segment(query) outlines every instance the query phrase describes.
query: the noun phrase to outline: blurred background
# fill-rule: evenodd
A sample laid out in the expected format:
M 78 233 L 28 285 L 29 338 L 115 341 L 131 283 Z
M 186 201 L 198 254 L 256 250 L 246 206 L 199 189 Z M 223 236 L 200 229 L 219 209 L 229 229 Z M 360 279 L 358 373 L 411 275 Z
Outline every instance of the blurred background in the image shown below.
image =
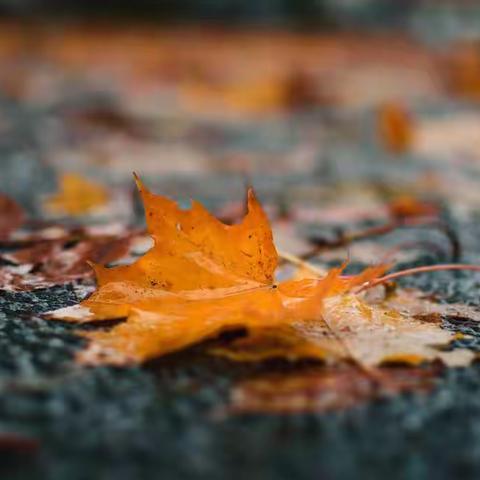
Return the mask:
M 136 222 L 139 210 L 133 191 L 132 171 L 138 172 L 155 190 L 187 202 L 190 197 L 199 198 L 220 215 L 233 220 L 244 197 L 245 184 L 253 184 L 274 219 L 292 218 L 300 225 L 336 225 L 381 218 L 385 202 L 409 196 L 446 201 L 457 215 L 466 215 L 479 203 L 478 182 L 480 167 L 480 3 L 475 0 L 261 0 L 250 2 L 237 0 L 163 1 L 0 0 L 0 191 L 20 202 L 34 217 L 52 219 L 75 217 L 92 221 Z
M 246 185 L 254 187 L 271 220 L 276 247 L 291 256 L 276 272 L 277 281 L 303 273 L 293 255 L 307 260 L 322 272 L 349 259 L 345 274 L 360 272 L 371 264 L 388 263 L 395 270 L 454 262 L 480 264 L 480 0 L 0 0 L 0 480 L 99 479 L 170 478 L 337 479 L 476 479 L 480 470 L 480 378 L 478 361 L 470 368 L 396 368 L 390 379 L 360 368 L 357 381 L 348 368 L 326 368 L 316 376 L 315 362 L 305 361 L 235 363 L 210 355 L 218 344 L 210 342 L 143 366 L 80 368 L 72 360 L 84 343 L 75 334 L 77 325 L 45 320 L 43 313 L 77 303 L 94 289 L 93 273 L 86 260 L 108 265 L 133 262 L 152 245 L 143 232 L 144 217 L 131 172 L 135 171 L 153 191 L 176 198 L 184 208 L 197 198 L 226 223 L 238 222 L 244 213 Z M 445 350 L 460 347 L 480 351 L 480 330 L 467 305 L 480 309 L 480 275 L 472 272 L 438 272 L 399 279 L 399 285 L 417 291 L 405 305 L 406 313 L 416 311 L 414 297 L 457 304 L 439 314 L 415 316 L 415 320 L 433 322 L 457 334 Z M 274 408 L 299 409 L 293 416 L 260 415 L 232 416 L 238 397 L 255 407 L 256 399 Z M 343 412 L 301 414 L 314 408 L 327 409 L 337 404 Z M 264 373 L 280 380 L 261 387 Z M 382 397 L 370 406 L 362 403 L 377 394 Z M 252 358 L 262 358 L 253 341 Z M 384 397 L 409 390 L 394 400 Z M 382 298 L 372 290 L 372 304 Z M 397 306 L 405 317 L 401 296 Z

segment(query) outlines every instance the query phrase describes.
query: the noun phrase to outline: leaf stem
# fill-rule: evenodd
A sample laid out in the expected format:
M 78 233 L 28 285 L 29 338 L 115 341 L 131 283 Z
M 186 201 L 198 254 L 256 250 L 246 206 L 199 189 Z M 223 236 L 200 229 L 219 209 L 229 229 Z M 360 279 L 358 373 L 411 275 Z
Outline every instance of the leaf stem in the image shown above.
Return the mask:
M 298 267 L 308 270 L 317 276 L 321 276 L 322 277 L 326 275 L 325 270 L 319 268 L 295 255 L 291 254 L 292 253 L 282 251 L 278 251 L 278 254 L 281 259 Z
M 383 276 L 365 284 L 358 290 L 358 293 L 392 280 L 411 275 L 438 271 L 455 270 L 459 270 L 480 271 L 480 265 L 458 264 L 438 264 L 440 265 L 435 265 L 416 267 L 395 272 Z

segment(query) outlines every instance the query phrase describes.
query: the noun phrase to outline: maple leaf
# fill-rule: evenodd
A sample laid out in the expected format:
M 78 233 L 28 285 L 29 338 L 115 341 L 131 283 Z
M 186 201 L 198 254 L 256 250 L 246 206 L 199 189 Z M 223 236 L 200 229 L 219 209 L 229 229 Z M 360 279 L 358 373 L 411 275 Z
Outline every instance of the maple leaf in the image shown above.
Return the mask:
M 339 294 L 356 285 L 360 285 L 384 271 L 384 267 L 370 269 L 360 275 L 346 279 L 340 276 L 341 269 L 332 269 L 324 279 L 307 279 L 274 284 L 274 274 L 278 261 L 269 222 L 253 192 L 249 190 L 247 199 L 248 213 L 239 225 L 225 225 L 210 214 L 196 201 L 189 210 L 181 210 L 173 201 L 152 193 L 137 179 L 144 203 L 148 229 L 155 242 L 153 248 L 132 265 L 109 268 L 93 264 L 99 289 L 78 307 L 72 307 L 56 312 L 52 317 L 80 321 L 104 320 L 128 317 L 127 321 L 106 332 L 98 331 L 84 334 L 94 341 L 82 357 L 85 362 L 105 361 L 110 362 L 140 361 L 186 347 L 229 328 L 245 327 L 251 329 L 282 325 L 308 318 L 318 318 L 322 298 L 328 295 Z
M 97 291 L 80 305 L 53 312 L 49 317 L 80 322 L 128 318 L 108 331 L 92 331 L 82 334 L 92 340 L 88 348 L 80 354 L 79 361 L 90 364 L 139 362 L 184 348 L 229 329 L 246 328 L 251 334 L 250 344 L 266 334 L 274 342 L 253 354 L 254 358 L 265 358 L 273 354 L 289 358 L 314 357 L 329 361 L 352 360 L 368 368 L 388 360 L 417 364 L 424 360 L 439 358 L 452 365 L 468 363 L 474 355 L 468 351 L 441 352 L 431 344 L 444 344 L 453 339 L 453 333 L 441 329 L 438 324 L 427 323 L 389 308 L 388 304 L 371 305 L 361 296 L 354 293 L 356 287 L 380 283 L 387 268 L 383 265 L 369 268 L 357 275 L 342 276 L 343 267 L 332 269 L 322 278 L 306 278 L 275 283 L 274 276 L 278 258 L 268 220 L 252 190 L 248 192 L 248 213 L 239 225 L 224 225 L 195 201 L 189 210 L 182 210 L 171 200 L 152 193 L 137 179 L 144 203 L 148 230 L 154 240 L 154 247 L 132 265 L 109 268 L 93 264 L 98 285 Z M 240 347 L 239 360 L 245 354 Z

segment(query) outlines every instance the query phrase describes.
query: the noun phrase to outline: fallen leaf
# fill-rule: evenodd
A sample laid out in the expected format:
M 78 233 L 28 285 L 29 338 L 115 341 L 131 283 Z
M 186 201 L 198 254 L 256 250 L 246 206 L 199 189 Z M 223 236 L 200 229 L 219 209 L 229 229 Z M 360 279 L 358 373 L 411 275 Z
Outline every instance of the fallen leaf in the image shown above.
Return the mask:
M 387 149 L 394 153 L 403 153 L 409 150 L 412 144 L 414 131 L 412 121 L 409 114 L 402 105 L 394 103 L 387 103 L 381 106 L 378 115 L 378 129 L 380 138 Z
M 396 219 L 405 219 L 415 217 L 436 217 L 439 213 L 439 208 L 434 204 L 421 201 L 414 197 L 407 195 L 403 195 L 392 200 L 388 206 L 391 215 Z
M 458 349 L 450 351 L 441 351 L 438 347 L 449 343 L 454 337 L 452 333 L 441 328 L 441 319 L 437 318 L 432 321 L 423 321 L 407 312 L 388 307 L 388 303 L 377 305 L 369 305 L 356 296 L 350 295 L 344 295 L 325 299 L 323 314 L 323 318 L 333 332 L 342 342 L 351 357 L 364 366 L 374 366 L 383 363 L 399 363 L 418 364 L 436 359 L 440 359 L 449 366 L 457 366 L 469 364 L 475 357 L 474 352 L 464 349 Z
M 12 264 L 0 267 L 0 289 L 5 290 L 21 291 L 39 289 L 92 277 L 93 273 L 86 261 L 92 261 L 104 263 L 110 263 L 126 257 L 134 245 L 136 237 L 135 232 L 126 231 L 114 237 L 107 235 L 90 235 L 86 232 L 78 231 L 76 237 L 47 241 L 41 240 L 28 247 L 19 249 L 15 251 L 1 254 L 0 258 Z
M 321 300 L 324 296 L 342 292 L 356 285 L 360 285 L 384 271 L 384 267 L 369 269 L 360 275 L 346 279 L 340 276 L 341 269 L 332 269 L 324 279 L 306 279 L 275 284 L 273 277 L 278 261 L 268 220 L 252 190 L 248 194 L 248 212 L 241 224 L 229 226 L 222 223 L 208 213 L 200 204 L 193 202 L 191 210 L 182 210 L 171 200 L 151 193 L 138 181 L 144 202 L 148 229 L 155 243 L 152 249 L 132 265 L 110 268 L 94 265 L 98 284 L 98 290 L 79 306 L 69 307 L 53 313 L 50 317 L 83 322 L 128 317 L 127 321 L 106 332 L 98 331 L 84 334 L 93 340 L 91 347 L 80 356 L 85 363 L 141 361 L 186 347 L 229 328 L 247 327 L 251 329 L 282 325 L 307 318 L 318 319 Z
M 388 307 L 403 314 L 415 317 L 430 318 L 430 321 L 438 320 L 450 316 L 467 318 L 475 322 L 480 322 L 480 312 L 477 308 L 461 303 L 440 303 L 433 298 L 429 298 L 423 292 L 412 289 L 396 289 L 395 293 L 389 296 L 387 300 L 379 300 L 386 303 Z
M 8 236 L 22 225 L 25 217 L 24 211 L 15 201 L 8 197 L 0 194 L 0 239 L 8 238 Z
M 441 328 L 440 321 L 428 322 L 390 306 L 388 297 L 384 302 L 370 301 L 366 293 L 355 294 L 354 289 L 376 279 L 385 273 L 387 266 L 370 267 L 358 275 L 342 276 L 342 268 L 333 269 L 321 278 L 305 278 L 274 283 L 274 274 L 278 260 L 268 220 L 252 191 L 248 192 L 248 212 L 241 224 L 230 226 L 222 223 L 208 213 L 200 204 L 193 202 L 190 210 L 182 210 L 171 200 L 151 193 L 138 181 L 144 202 L 148 229 L 154 240 L 153 248 L 131 265 L 110 268 L 94 265 L 98 286 L 94 294 L 79 305 L 52 312 L 48 317 L 79 322 L 127 318 L 110 330 L 83 332 L 92 341 L 79 357 L 80 362 L 90 364 L 139 362 L 185 348 L 229 329 L 245 328 L 252 337 L 235 345 L 239 359 L 256 359 L 277 356 L 288 358 L 313 357 L 327 362 L 352 361 L 368 369 L 384 362 L 417 364 L 439 358 L 448 365 L 465 365 L 473 359 L 473 353 L 465 349 L 446 351 L 436 347 L 447 345 L 454 337 L 453 333 Z
M 51 196 L 45 200 L 44 205 L 45 209 L 53 214 L 62 215 L 69 215 L 73 216 L 86 214 L 106 205 L 109 199 L 109 195 L 106 189 L 101 185 L 76 174 L 66 173 L 61 176 L 59 182 L 59 192 Z
M 452 93 L 469 100 L 476 101 L 480 101 L 480 56 L 478 52 L 478 46 L 474 44 L 466 45 L 457 49 L 452 56 L 448 65 L 447 74 L 448 83 Z
M 185 82 L 180 91 L 181 97 L 186 107 L 203 110 L 206 108 L 216 107 L 220 109 L 241 113 L 256 113 L 271 112 L 279 110 L 284 106 L 286 101 L 290 100 L 286 94 L 286 86 L 282 80 L 269 78 L 248 82 L 233 82 L 219 87 L 219 85 L 212 86 L 204 83 L 193 82 Z

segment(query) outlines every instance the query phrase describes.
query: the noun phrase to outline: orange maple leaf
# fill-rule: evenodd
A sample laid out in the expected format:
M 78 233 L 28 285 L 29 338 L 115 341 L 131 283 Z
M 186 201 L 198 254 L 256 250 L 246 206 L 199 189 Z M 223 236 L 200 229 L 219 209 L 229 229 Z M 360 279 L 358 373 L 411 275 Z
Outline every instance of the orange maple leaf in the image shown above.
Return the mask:
M 148 230 L 155 243 L 154 247 L 134 265 L 110 269 L 95 265 L 99 287 L 115 281 L 133 281 L 136 285 L 148 288 L 157 287 L 165 291 L 176 292 L 189 290 L 214 289 L 220 288 L 237 290 L 271 284 L 278 260 L 269 223 L 252 190 L 248 192 L 248 213 L 240 224 L 231 226 L 224 224 L 211 215 L 200 203 L 193 201 L 191 209 L 187 210 L 180 209 L 175 202 L 162 196 L 153 194 L 137 179 L 137 184 L 143 199 Z
M 187 210 L 181 210 L 172 200 L 151 193 L 137 178 L 137 183 L 144 202 L 148 230 L 154 240 L 153 248 L 132 265 L 109 268 L 93 264 L 97 276 L 98 290 L 80 305 L 58 311 L 54 317 L 83 322 L 123 318 L 127 320 L 108 331 L 98 331 L 85 333 L 92 341 L 88 349 L 81 353 L 81 361 L 88 363 L 113 363 L 138 362 L 183 348 L 215 335 L 226 329 L 243 328 L 250 330 L 287 327 L 299 322 L 321 321 L 322 298 L 342 293 L 377 277 L 385 271 L 384 266 L 370 268 L 358 276 L 341 277 L 342 268 L 332 269 L 326 277 L 274 283 L 274 274 L 278 261 L 269 221 L 252 190 L 248 190 L 248 213 L 240 224 L 231 226 L 223 224 L 196 202 Z M 329 347 L 320 343 L 314 347 L 302 350 L 323 358 Z

